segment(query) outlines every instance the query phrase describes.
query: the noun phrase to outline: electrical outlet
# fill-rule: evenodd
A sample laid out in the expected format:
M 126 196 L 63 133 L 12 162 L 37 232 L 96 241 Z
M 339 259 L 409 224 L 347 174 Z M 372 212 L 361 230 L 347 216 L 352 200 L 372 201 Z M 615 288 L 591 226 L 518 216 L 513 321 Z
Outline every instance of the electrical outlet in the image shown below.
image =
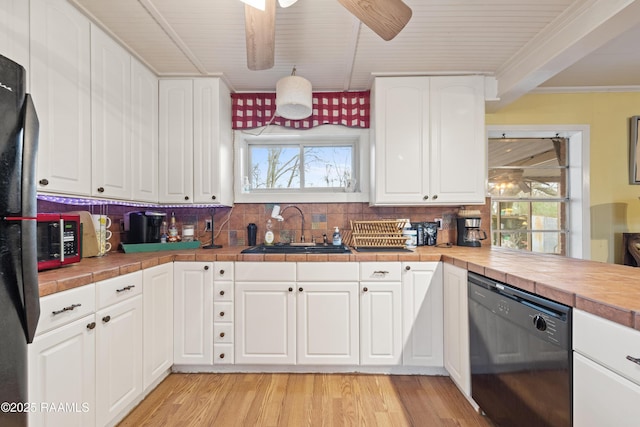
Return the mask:
M 438 230 L 442 230 L 442 224 L 443 226 L 442 218 L 435 218 L 434 221 L 435 222 L 438 224 L 437 227 Z
M 212 229 L 212 220 L 210 219 L 205 219 L 205 231 L 211 231 Z

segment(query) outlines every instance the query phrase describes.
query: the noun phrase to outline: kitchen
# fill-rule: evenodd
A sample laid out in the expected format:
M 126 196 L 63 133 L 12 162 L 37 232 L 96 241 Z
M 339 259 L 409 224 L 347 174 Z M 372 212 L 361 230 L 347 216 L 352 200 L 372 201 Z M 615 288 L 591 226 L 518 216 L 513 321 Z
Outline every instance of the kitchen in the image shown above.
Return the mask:
M 638 97 L 633 92 L 619 93 L 554 94 L 538 93 L 527 95 L 494 113 L 490 112 L 485 116 L 487 125 L 588 123 L 591 127 L 591 157 L 610 161 L 594 162 L 590 165 L 591 178 L 591 201 L 594 207 L 625 203 L 629 204 L 625 223 L 614 222 L 619 218 L 610 217 L 615 213 L 604 209 L 598 211 L 604 217 L 592 218 L 609 227 L 611 231 L 600 233 L 604 236 L 591 243 L 592 260 L 613 262 L 618 256 L 616 245 L 616 230 L 621 226 L 631 230 L 637 229 L 638 207 L 637 195 L 633 194 L 633 187 L 626 185 L 627 118 L 636 113 L 633 106 Z M 301 208 L 306 214 L 318 206 L 320 210 L 308 224 L 315 224 L 318 230 L 332 231 L 334 224 L 343 224 L 340 229 L 349 229 L 346 217 L 354 216 L 358 219 L 365 219 L 372 213 L 382 217 L 399 214 L 420 219 L 424 216 L 429 220 L 436 218 L 454 218 L 459 206 L 449 207 L 445 206 L 429 207 L 425 214 L 424 208 L 394 207 L 370 207 L 367 202 L 355 200 L 343 206 L 357 215 L 347 215 L 328 201 L 324 207 L 312 202 Z M 56 150 L 43 157 L 54 165 L 63 165 L 67 171 L 71 171 L 70 157 L 87 155 L 88 147 L 76 144 L 72 141 L 96 141 L 100 135 L 92 136 L 96 128 L 91 126 L 96 109 L 89 109 L 92 101 L 87 95 L 81 103 L 54 110 L 57 116 L 54 121 L 71 125 L 60 130 L 62 141 L 72 146 Z M 229 226 L 216 237 L 216 242 L 226 247 L 246 245 L 245 229 L 252 216 L 260 228 L 265 224 L 269 209 L 264 207 L 263 203 L 257 202 L 246 206 L 238 203 L 233 209 L 221 207 L 214 210 L 214 229 Z M 92 156 L 86 157 L 79 170 L 86 174 L 79 177 L 74 185 L 85 186 L 61 192 L 63 196 L 82 196 L 100 198 L 100 194 L 92 194 L 100 188 L 91 186 L 92 173 L 100 170 L 112 172 L 114 176 L 126 176 L 125 164 L 132 161 L 131 156 L 145 166 L 157 164 L 154 157 L 156 151 L 144 151 L 142 155 L 123 156 L 120 148 L 110 145 L 108 150 L 104 151 L 104 159 L 111 159 L 106 165 L 92 164 Z M 191 217 L 192 222 L 203 223 L 211 216 L 211 209 L 195 207 L 185 208 L 179 206 L 166 211 L 175 210 L 179 218 Z M 85 74 L 78 74 L 79 78 L 70 81 L 79 82 L 89 88 L 96 80 L 83 78 L 94 58 L 78 62 L 83 64 Z M 31 44 L 32 53 L 45 48 L 46 42 L 53 35 L 33 35 L 43 42 Z M 27 50 L 26 61 L 20 63 L 31 63 L 32 73 L 50 69 L 54 64 L 38 66 L 38 61 L 29 61 L 29 54 Z M 287 218 L 286 224 L 275 224 L 296 232 L 299 228 L 298 218 Z M 118 205 L 107 205 L 108 213 L 116 219 L 126 211 Z M 40 201 L 44 209 L 57 211 L 55 201 Z M 32 77 L 31 93 L 38 93 L 34 82 L 46 80 L 46 76 Z M 36 108 L 46 117 L 47 102 L 43 99 Z M 287 70 L 281 69 L 275 71 L 281 77 L 290 73 L 292 64 L 286 64 Z M 302 73 L 303 67 L 298 63 L 298 74 L 309 78 L 310 69 Z M 208 238 L 209 233 L 199 226 L 200 239 Z M 37 7 L 32 7 L 32 20 L 42 10 Z M 44 121 L 40 126 L 45 135 L 51 135 Z M 254 90 L 273 90 L 275 78 L 268 88 L 255 87 Z M 31 28 L 34 33 L 47 29 L 44 25 Z M 489 210 L 485 209 L 483 223 L 488 224 Z M 441 230 L 440 237 L 446 236 L 449 222 L 445 222 L 445 230 Z M 110 256 L 97 260 L 101 264 L 109 262 Z M 151 122 L 148 128 L 152 134 L 157 125 Z M 47 286 L 58 286 L 57 280 L 50 280 Z M 80 131 L 81 137 L 63 133 Z M 610 145 L 613 140 L 618 141 L 615 150 Z M 61 40 L 58 47 L 72 41 Z M 127 200 L 145 200 L 140 197 L 132 197 Z M 82 27 L 87 29 L 90 23 L 86 20 Z M 61 90 L 65 89 L 66 81 L 61 81 Z M 165 158 L 170 159 L 173 153 L 165 154 Z M 114 229 L 114 235 L 119 236 L 119 229 Z M 65 72 L 71 73 L 74 69 L 65 68 Z M 117 139 L 111 135 L 109 141 L 113 142 Z M 115 170 L 117 165 L 123 165 L 121 170 Z M 235 218 L 234 214 L 241 214 L 242 218 Z M 46 58 L 45 53 L 35 58 Z M 76 204 L 71 210 L 79 210 Z M 21 21 L 12 20 L 12 25 Z M 30 26 L 21 26 L 23 31 Z M 544 284 L 546 280 L 540 279 L 540 283 Z M 124 137 L 116 140 L 127 141 Z M 279 201 L 274 199 L 264 203 Z M 95 281 L 105 277 L 95 277 Z M 611 174 L 610 168 L 617 172 Z M 501 99 L 509 98 L 505 94 Z M 240 187 L 236 179 L 236 188 Z M 367 180 L 361 180 L 361 186 Z M 97 148 L 105 147 L 98 144 Z M 499 278 L 505 280 L 505 275 Z M 49 275 L 61 274 L 57 272 Z

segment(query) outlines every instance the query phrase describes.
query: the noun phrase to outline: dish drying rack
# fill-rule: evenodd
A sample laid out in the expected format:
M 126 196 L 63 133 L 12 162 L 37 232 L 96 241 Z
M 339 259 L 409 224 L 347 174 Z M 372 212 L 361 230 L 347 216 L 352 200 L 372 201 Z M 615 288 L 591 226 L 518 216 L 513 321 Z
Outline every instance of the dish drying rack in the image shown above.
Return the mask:
M 351 221 L 351 228 L 350 245 L 356 248 L 405 248 L 407 238 L 401 234 L 407 221 L 393 219 L 395 220 Z

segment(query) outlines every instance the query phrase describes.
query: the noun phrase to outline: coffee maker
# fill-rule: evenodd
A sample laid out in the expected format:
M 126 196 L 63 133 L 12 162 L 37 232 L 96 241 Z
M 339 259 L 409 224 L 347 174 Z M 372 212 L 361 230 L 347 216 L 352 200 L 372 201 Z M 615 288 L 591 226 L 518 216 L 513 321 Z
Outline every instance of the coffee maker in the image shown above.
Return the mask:
M 161 237 L 161 226 L 166 217 L 166 213 L 146 211 L 147 212 L 132 212 L 128 213 L 128 220 L 125 224 L 125 230 L 128 221 L 129 230 L 128 230 L 127 243 L 160 243 Z
M 480 247 L 481 245 L 481 240 L 488 239 L 485 231 L 480 229 L 481 223 L 481 217 L 457 217 L 457 246 Z

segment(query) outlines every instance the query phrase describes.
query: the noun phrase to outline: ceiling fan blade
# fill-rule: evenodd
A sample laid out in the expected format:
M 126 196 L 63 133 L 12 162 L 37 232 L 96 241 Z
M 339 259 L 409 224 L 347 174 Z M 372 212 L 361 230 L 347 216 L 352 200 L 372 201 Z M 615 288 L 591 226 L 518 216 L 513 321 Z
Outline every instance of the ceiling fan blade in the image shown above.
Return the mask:
M 275 43 L 275 22 L 276 0 L 266 0 L 265 10 L 263 11 L 245 4 L 245 29 L 246 37 L 247 65 L 250 70 L 264 70 L 274 67 Z
M 412 15 L 412 10 L 401 0 L 337 0 L 341 4 L 362 22 L 382 38 L 387 41 L 392 39 L 403 29 L 410 19 Z

